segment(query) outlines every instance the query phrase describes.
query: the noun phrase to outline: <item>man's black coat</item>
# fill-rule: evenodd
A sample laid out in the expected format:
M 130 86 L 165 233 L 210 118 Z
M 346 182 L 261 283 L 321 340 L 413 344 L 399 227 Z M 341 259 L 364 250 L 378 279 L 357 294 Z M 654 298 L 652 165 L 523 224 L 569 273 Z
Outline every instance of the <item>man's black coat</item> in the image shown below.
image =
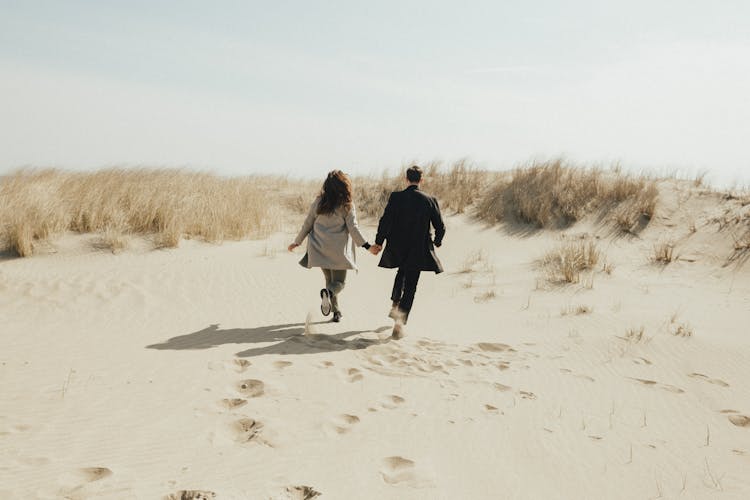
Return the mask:
M 415 184 L 404 190 L 392 193 L 379 223 L 375 244 L 381 245 L 387 241 L 379 266 L 386 268 L 407 267 L 416 268 L 422 271 L 442 272 L 443 268 L 433 248 L 441 246 L 445 231 L 444 225 L 437 200 L 419 190 Z M 435 230 L 434 246 L 430 229 L 431 223 Z

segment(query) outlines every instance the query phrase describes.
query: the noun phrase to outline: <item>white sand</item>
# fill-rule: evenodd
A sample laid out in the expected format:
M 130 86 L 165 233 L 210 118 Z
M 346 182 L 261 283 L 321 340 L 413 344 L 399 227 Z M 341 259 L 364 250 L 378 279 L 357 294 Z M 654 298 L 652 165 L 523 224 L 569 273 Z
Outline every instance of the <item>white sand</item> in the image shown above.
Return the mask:
M 708 221 L 718 202 L 712 197 L 687 202 L 665 192 L 660 217 L 638 238 L 613 238 L 597 224 L 580 224 L 564 234 L 596 233 L 614 271 L 595 273 L 592 286 L 546 287 L 533 263 L 561 237 L 559 231 L 516 235 L 501 227 L 485 229 L 462 216 L 447 217 L 448 233 L 440 254 L 448 271 L 444 275 L 423 274 L 406 338 L 390 342 L 389 293 L 393 272 L 376 268 L 376 258 L 361 252 L 359 274 L 350 274 L 341 302 L 345 317 L 340 324 L 325 323 L 318 310 L 319 270 L 304 271 L 284 249 L 291 236 L 279 233 L 266 241 L 209 245 L 185 241 L 178 250 L 156 251 L 135 248 L 118 255 L 88 249 L 86 237 L 70 236 L 57 243 L 58 253 L 0 262 L 0 498 L 160 498 L 187 488 L 215 492 L 217 498 L 305 498 L 301 486 L 309 486 L 328 499 L 517 499 L 750 498 L 750 265 L 738 262 L 722 267 L 731 252 L 730 236 Z M 674 236 L 683 259 L 661 267 L 648 262 L 654 242 Z M 470 272 L 460 273 L 469 254 L 482 249 L 487 257 Z M 628 330 L 645 328 L 642 340 L 625 340 Z M 696 220 L 699 232 L 689 235 L 684 218 Z M 689 338 L 673 335 L 680 324 L 693 331 Z M 575 315 L 578 305 L 591 311 Z

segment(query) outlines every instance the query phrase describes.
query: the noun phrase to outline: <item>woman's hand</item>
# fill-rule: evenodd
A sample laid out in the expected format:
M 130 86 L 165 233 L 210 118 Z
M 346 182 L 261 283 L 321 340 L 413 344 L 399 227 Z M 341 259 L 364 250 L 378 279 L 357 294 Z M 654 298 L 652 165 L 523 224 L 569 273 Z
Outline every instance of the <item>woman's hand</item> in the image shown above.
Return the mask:
M 288 246 L 288 250 L 289 252 L 293 252 L 293 250 L 299 246 L 298 244 L 294 243 L 293 243 Z

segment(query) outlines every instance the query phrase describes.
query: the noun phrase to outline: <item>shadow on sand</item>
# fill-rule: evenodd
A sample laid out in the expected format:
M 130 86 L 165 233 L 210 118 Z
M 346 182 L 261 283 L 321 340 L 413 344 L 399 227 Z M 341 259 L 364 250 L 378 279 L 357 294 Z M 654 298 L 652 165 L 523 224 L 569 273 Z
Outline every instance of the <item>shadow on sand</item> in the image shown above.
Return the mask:
M 249 328 L 222 329 L 216 324 L 195 332 L 171 338 L 164 342 L 147 346 L 148 349 L 167 350 L 189 350 L 206 349 L 228 344 L 255 344 L 277 342 L 273 345 L 247 349 L 237 353 L 237 357 L 250 357 L 268 354 L 305 354 L 364 349 L 370 346 L 386 342 L 387 340 L 358 338 L 351 340 L 346 339 L 360 334 L 373 332 L 380 333 L 390 328 L 382 327 L 372 330 L 349 331 L 333 335 L 311 334 L 305 335 L 305 323 L 292 323 Z M 324 323 L 318 322 L 311 325 Z

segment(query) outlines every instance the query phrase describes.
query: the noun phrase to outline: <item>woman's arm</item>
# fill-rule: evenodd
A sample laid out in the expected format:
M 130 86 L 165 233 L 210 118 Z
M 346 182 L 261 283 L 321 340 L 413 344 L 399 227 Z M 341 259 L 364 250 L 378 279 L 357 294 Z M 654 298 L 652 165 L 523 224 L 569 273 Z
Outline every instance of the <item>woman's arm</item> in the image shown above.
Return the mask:
M 305 238 L 311 231 L 313 227 L 315 219 L 317 215 L 317 209 L 320 199 L 317 197 L 310 207 L 308 214 L 297 236 L 294 241 L 289 247 L 289 251 L 291 251 L 302 243 Z
M 356 245 L 357 246 L 368 248 L 370 246 L 367 241 L 361 233 L 359 229 L 357 220 L 356 215 L 356 209 L 353 203 L 350 210 L 347 213 L 345 217 L 345 221 L 348 231 Z

